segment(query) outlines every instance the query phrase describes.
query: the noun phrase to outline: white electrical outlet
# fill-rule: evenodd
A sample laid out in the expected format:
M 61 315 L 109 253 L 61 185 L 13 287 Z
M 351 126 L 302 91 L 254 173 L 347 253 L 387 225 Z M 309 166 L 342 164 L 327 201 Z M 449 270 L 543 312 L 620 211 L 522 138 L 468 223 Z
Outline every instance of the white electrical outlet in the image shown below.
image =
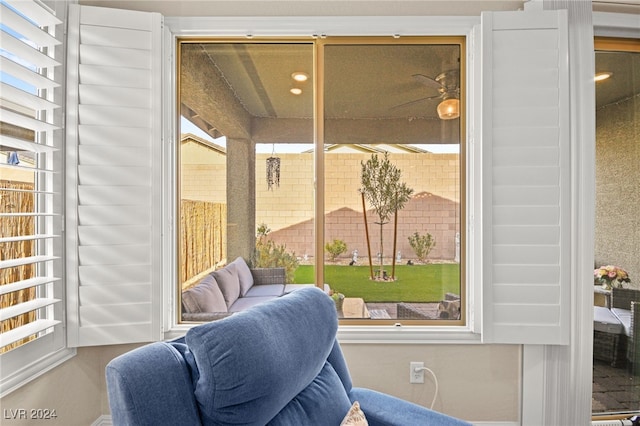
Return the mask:
M 410 383 L 424 383 L 424 370 L 421 368 L 424 368 L 424 362 L 410 362 Z

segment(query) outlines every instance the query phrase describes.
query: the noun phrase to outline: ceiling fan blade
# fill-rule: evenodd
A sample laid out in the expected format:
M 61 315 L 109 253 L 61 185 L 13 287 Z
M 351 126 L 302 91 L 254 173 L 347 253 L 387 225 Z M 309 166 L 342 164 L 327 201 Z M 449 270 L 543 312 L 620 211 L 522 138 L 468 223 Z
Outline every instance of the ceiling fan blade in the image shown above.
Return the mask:
M 421 74 L 415 74 L 411 76 L 418 82 L 426 86 L 437 90 L 442 89 L 447 89 L 444 85 L 437 81 L 431 78 Z
M 412 105 L 428 100 L 442 98 L 442 95 L 435 95 L 437 96 L 425 97 L 421 98 L 411 101 L 393 106 L 391 109 L 394 109 L 408 106 Z

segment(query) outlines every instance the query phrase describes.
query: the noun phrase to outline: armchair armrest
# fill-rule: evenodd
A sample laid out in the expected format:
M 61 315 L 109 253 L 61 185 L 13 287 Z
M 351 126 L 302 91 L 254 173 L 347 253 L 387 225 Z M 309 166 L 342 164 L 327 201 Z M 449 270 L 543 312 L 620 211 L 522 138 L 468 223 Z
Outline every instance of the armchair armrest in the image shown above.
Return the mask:
M 250 269 L 254 280 L 254 285 L 282 284 L 285 284 L 286 279 L 285 268 L 283 267 L 276 267 L 272 268 L 254 268 Z
M 229 312 L 209 312 L 189 313 L 183 312 L 182 315 L 182 321 L 204 322 L 208 322 L 224 318 L 234 314 Z
M 367 421 L 370 426 L 403 426 L 407 425 L 440 426 L 470 426 L 470 423 L 449 416 L 426 408 L 416 404 L 382 393 L 368 389 L 360 388 L 352 388 L 349 396 L 351 401 L 358 401 Z

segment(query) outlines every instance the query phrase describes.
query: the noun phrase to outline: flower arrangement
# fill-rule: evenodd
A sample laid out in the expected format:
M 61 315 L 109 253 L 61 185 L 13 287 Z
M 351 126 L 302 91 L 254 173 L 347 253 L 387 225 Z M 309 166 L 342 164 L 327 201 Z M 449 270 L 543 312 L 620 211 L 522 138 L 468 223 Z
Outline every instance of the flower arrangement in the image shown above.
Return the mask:
M 607 289 L 611 289 L 613 287 L 621 287 L 623 283 L 629 283 L 630 279 L 627 272 L 623 269 L 617 266 L 611 265 L 605 265 L 607 266 L 602 266 L 594 270 L 594 278 L 595 284 L 601 284 L 603 288 Z

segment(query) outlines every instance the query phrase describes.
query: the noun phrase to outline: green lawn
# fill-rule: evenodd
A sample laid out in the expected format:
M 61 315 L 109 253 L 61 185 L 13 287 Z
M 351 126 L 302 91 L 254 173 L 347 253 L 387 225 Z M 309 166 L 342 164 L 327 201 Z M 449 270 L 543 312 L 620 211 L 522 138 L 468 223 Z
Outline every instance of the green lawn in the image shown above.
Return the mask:
M 361 297 L 367 302 L 434 302 L 442 300 L 447 292 L 460 294 L 459 264 L 429 264 L 427 265 L 396 265 L 396 281 L 390 282 L 371 281 L 369 278 L 370 272 L 369 266 L 353 266 L 331 265 L 325 266 L 325 281 L 331 288 L 344 294 L 348 297 Z M 314 265 L 303 265 L 298 267 L 295 273 L 295 283 L 309 283 L 314 281 Z M 384 268 L 390 273 L 391 269 L 390 265 Z

